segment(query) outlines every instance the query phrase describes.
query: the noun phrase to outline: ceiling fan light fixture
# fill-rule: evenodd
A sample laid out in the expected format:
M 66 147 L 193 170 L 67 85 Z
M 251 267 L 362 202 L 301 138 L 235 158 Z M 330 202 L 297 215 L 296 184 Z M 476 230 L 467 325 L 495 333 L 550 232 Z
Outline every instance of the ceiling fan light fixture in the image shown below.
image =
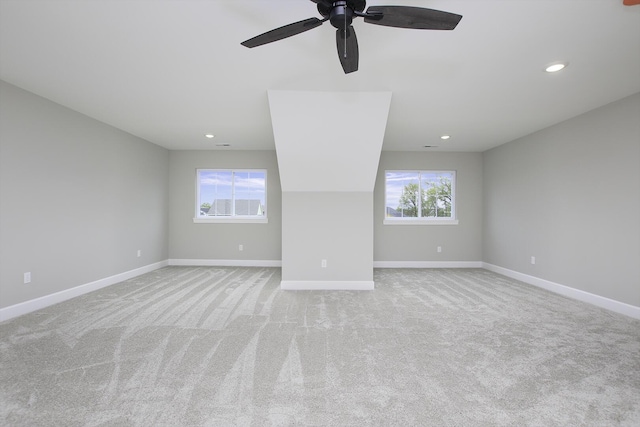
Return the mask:
M 338 55 L 345 74 L 351 73 L 358 70 L 358 60 L 359 56 L 357 39 L 352 24 L 353 19 L 359 17 L 363 18 L 365 23 L 398 28 L 433 30 L 454 30 L 461 19 L 463 15 L 443 11 L 411 6 L 371 6 L 365 12 L 366 0 L 310 0 L 317 5 L 317 11 L 322 15 L 323 19 L 313 17 L 276 28 L 244 41 L 240 44 L 248 48 L 253 48 L 288 38 L 310 30 L 319 26 L 328 20 L 336 29 L 336 42 Z
M 548 73 L 554 73 L 559 71 L 565 68 L 568 64 L 568 62 L 555 62 L 546 66 L 545 71 Z

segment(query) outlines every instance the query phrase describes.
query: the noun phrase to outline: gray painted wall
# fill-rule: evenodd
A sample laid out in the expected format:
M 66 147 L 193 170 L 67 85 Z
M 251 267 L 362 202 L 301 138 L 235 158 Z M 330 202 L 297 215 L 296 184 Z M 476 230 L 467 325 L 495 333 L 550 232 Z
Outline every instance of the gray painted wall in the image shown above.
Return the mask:
M 0 82 L 0 307 L 5 307 L 82 285 L 168 259 L 168 151 L 155 145 L 4 82 Z M 23 272 L 32 272 L 32 284 L 23 284 Z M 137 249 L 142 250 L 142 257 L 137 257 Z
M 629 97 L 484 153 L 484 262 L 640 307 L 640 93 Z M 530 256 L 536 256 L 536 265 L 530 263 Z
M 283 260 L 288 260 L 283 264 L 282 281 L 373 281 L 373 217 L 372 213 L 373 197 L 372 192 L 283 192 Z M 324 269 L 320 263 L 323 259 L 327 260 L 327 265 Z
M 319 233 L 335 233 L 334 248 L 320 247 L 301 262 L 329 280 L 351 255 L 349 238 L 373 245 L 374 261 L 482 261 L 640 307 L 640 122 L 640 93 L 484 153 L 420 153 L 382 152 L 374 194 L 373 234 L 364 231 L 371 217 L 336 218 L 326 230 L 313 225 L 313 206 L 324 196 L 307 192 L 284 201 L 298 205 L 307 216 L 295 216 L 300 235 L 282 229 L 282 199 L 275 151 L 169 151 L 6 83 L 0 81 L 0 309 L 171 258 L 176 259 L 282 260 L 282 239 L 312 239 Z M 458 215 L 459 226 L 384 226 L 384 169 L 452 169 L 457 171 Z M 268 224 L 193 224 L 196 168 L 263 168 L 268 170 Z M 364 259 L 357 272 L 346 272 L 350 280 L 363 280 Z M 364 198 L 348 209 L 367 213 Z M 288 280 L 302 280 L 296 269 L 286 272 Z M 32 284 L 23 284 L 23 272 L 32 272 Z M 319 259 L 328 259 L 327 269 L 321 269 Z M 338 195 L 330 194 L 333 201 L 322 206 L 335 205 Z M 530 256 L 536 256 L 537 265 L 530 265 Z M 343 281 L 346 270 L 339 273 Z
M 382 151 L 375 188 L 374 216 L 375 220 L 374 261 L 427 261 L 438 262 L 453 261 L 476 262 L 482 261 L 482 185 L 483 173 L 481 153 L 429 152 L 390 152 Z M 456 170 L 456 197 L 458 225 L 383 225 L 385 213 L 385 170 Z M 437 246 L 442 246 L 442 253 L 437 253 Z
M 325 234 L 330 232 L 328 226 L 319 227 L 318 222 L 298 215 L 299 210 L 292 211 L 286 218 L 295 222 L 292 227 L 286 228 L 282 219 L 282 204 L 287 202 L 280 189 L 276 151 L 170 151 L 170 259 L 249 260 L 282 260 L 282 241 L 290 235 L 295 239 L 322 229 Z M 372 202 L 374 209 L 372 226 L 366 237 L 358 235 L 358 239 L 374 239 L 373 250 L 367 245 L 362 254 L 374 254 L 374 261 L 482 261 L 482 153 L 448 153 L 382 152 L 377 176 L 373 202 L 362 201 L 360 206 L 349 208 L 350 212 L 358 212 L 358 222 L 366 228 L 366 223 L 372 221 L 371 210 Z M 384 173 L 385 169 L 449 169 L 457 171 L 458 216 L 460 225 L 418 226 L 383 225 L 384 213 Z M 195 171 L 199 168 L 266 168 L 268 172 L 268 194 L 269 224 L 194 224 L 195 186 Z M 309 206 L 319 211 L 324 205 L 330 210 L 325 217 L 337 217 L 337 211 L 347 209 L 338 205 L 346 202 L 338 192 L 285 192 L 293 194 L 290 199 L 293 204 L 304 198 L 308 199 Z M 304 279 L 296 267 L 289 271 L 283 271 L 283 280 L 328 280 L 337 264 L 330 263 L 313 279 Z M 309 254 L 308 261 L 296 260 L 296 266 L 304 265 L 314 270 L 320 267 L 319 261 L 329 255 L 318 255 L 329 250 L 325 248 Z M 350 220 L 344 218 L 330 221 L 339 230 L 343 230 L 343 224 Z M 342 259 L 342 246 L 334 244 L 337 253 L 330 258 Z M 321 204 L 321 199 L 332 196 L 336 198 Z M 438 245 L 443 247 L 442 253 L 435 252 Z M 244 252 L 238 251 L 238 244 L 243 244 Z M 372 280 L 360 278 L 348 280 Z M 329 238 L 328 243 L 337 241 Z
M 170 174 L 169 241 L 169 258 L 191 260 L 281 260 L 281 243 L 282 203 L 279 176 L 275 151 L 220 151 L 171 151 L 169 156 Z M 223 168 L 228 169 L 243 168 L 267 169 L 267 224 L 242 224 L 194 223 L 196 190 L 196 170 L 200 168 Z M 239 251 L 239 244 L 243 244 L 243 251 Z

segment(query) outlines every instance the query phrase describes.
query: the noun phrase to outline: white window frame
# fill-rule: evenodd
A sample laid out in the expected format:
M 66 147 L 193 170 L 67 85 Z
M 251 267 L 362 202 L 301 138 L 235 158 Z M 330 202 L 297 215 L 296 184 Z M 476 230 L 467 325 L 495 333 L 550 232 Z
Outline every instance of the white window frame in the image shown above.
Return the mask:
M 268 206 L 267 202 L 268 194 L 268 171 L 265 169 L 241 169 L 207 168 L 196 169 L 195 180 L 196 196 L 195 203 L 195 215 L 193 219 L 193 223 L 245 223 L 264 224 L 268 223 Z M 265 189 L 264 216 L 246 215 L 235 215 L 235 180 L 232 181 L 232 200 L 231 204 L 233 212 L 231 216 L 200 216 L 200 173 L 205 171 L 222 172 L 231 172 L 233 177 L 234 173 L 247 172 L 259 172 L 264 173 L 265 179 Z
M 458 225 L 456 194 L 457 179 L 455 170 L 384 170 L 384 180 L 385 184 L 384 191 L 384 202 L 383 225 Z M 387 217 L 387 173 L 415 173 L 419 174 L 428 173 L 445 173 L 452 174 L 451 197 L 451 218 L 423 217 Z M 421 212 L 420 203 L 422 198 L 418 198 L 419 207 L 417 212 Z M 420 193 L 422 180 L 419 177 L 419 195 Z

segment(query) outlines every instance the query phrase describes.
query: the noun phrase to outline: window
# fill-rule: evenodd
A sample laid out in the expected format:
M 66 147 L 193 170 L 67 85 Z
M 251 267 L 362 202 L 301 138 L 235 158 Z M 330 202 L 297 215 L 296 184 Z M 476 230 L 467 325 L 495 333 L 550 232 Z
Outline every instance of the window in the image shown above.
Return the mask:
M 455 171 L 385 171 L 385 224 L 457 224 L 455 212 Z
M 267 222 L 266 209 L 266 186 L 267 174 L 266 170 L 226 170 L 198 169 L 197 174 L 197 189 L 195 222 Z

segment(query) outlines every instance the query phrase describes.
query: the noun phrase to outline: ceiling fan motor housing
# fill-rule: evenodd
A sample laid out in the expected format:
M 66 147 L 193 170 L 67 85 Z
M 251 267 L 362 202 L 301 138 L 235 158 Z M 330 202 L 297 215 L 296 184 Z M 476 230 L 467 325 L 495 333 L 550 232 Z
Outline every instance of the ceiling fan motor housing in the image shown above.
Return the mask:
M 347 28 L 351 25 L 353 18 L 353 10 L 348 6 L 346 1 L 338 1 L 334 3 L 334 4 L 330 12 L 330 21 L 333 26 L 338 29 L 343 29 Z
M 340 29 L 348 28 L 350 26 L 354 16 L 354 12 L 362 12 L 366 6 L 366 0 L 357 0 L 333 1 L 335 2 L 311 0 L 317 3 L 317 8 L 319 13 L 327 19 L 328 17 L 333 27 Z

